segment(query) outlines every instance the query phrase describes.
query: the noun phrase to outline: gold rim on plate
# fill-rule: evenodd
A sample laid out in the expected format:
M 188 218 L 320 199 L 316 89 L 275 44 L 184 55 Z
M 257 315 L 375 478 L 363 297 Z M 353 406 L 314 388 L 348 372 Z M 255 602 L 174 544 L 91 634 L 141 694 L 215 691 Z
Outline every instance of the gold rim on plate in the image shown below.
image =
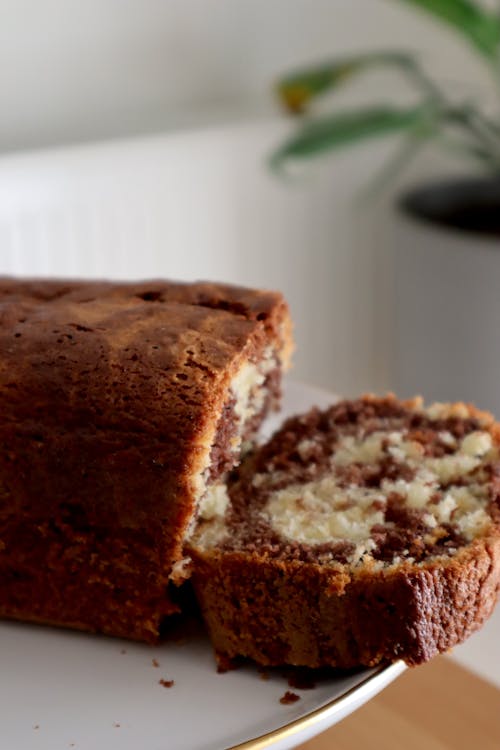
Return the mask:
M 239 744 L 230 747 L 225 750 L 265 750 L 277 742 L 291 737 L 299 732 L 315 725 L 330 714 L 337 713 L 340 709 L 340 705 L 348 701 L 355 694 L 368 685 L 383 673 L 387 676 L 386 686 L 404 671 L 406 667 L 403 662 L 399 661 L 389 666 L 382 666 L 368 676 L 364 680 L 322 706 L 291 722 L 279 728 Z M 360 701 L 360 706 L 369 699 L 369 695 Z

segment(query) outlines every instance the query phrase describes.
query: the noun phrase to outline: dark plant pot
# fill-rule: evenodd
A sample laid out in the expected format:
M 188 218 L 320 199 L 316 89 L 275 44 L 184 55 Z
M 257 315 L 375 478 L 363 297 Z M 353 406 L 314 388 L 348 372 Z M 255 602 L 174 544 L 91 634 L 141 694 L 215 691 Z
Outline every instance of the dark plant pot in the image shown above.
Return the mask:
M 463 179 L 455 181 L 445 181 L 432 185 L 415 188 L 400 200 L 400 208 L 410 215 L 439 226 L 475 234 L 500 238 L 500 176 L 493 179 Z
M 395 361 L 396 388 L 403 395 L 421 393 L 426 399 L 443 401 L 452 400 L 471 401 L 500 415 L 500 178 L 455 180 L 414 189 L 399 200 L 395 242 Z

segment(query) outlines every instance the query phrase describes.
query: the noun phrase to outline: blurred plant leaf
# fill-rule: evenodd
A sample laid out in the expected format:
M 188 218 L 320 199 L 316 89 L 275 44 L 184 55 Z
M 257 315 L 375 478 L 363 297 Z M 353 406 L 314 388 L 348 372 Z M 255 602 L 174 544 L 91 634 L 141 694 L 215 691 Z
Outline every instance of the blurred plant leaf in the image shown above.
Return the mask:
M 500 17 L 489 12 L 470 0 L 404 0 L 404 1 L 420 8 L 448 23 L 464 36 L 482 55 L 490 59 L 497 57 L 500 45 Z
M 284 162 L 290 160 L 307 159 L 335 149 L 376 137 L 380 137 L 402 131 L 419 131 L 421 136 L 430 135 L 435 128 L 428 103 L 411 108 L 401 109 L 384 106 L 349 111 L 308 121 L 271 156 L 271 165 L 278 170 Z
M 389 105 L 341 112 L 335 115 L 303 120 L 295 133 L 271 156 L 271 164 L 276 170 L 288 161 L 308 159 L 329 151 L 362 142 L 368 139 L 400 132 L 405 136 L 398 144 L 398 149 L 375 184 L 389 180 L 414 157 L 428 140 L 433 138 L 441 145 L 459 155 L 472 158 L 481 164 L 484 169 L 500 171 L 500 121 L 466 100 L 456 104 L 444 88 L 429 77 L 416 56 L 401 50 L 389 50 L 346 56 L 302 69 L 285 76 L 278 83 L 278 93 L 289 111 L 296 114 L 305 114 L 314 100 L 329 91 L 333 91 L 362 72 L 375 67 L 391 67 L 400 71 L 422 94 L 421 103 L 405 109 L 393 107 Z M 408 5 L 418 8 L 451 27 L 475 48 L 489 64 L 500 86 L 500 0 L 497 12 L 487 9 L 481 0 L 405 0 Z
M 302 113 L 306 110 L 312 99 L 340 86 L 353 77 L 366 69 L 378 66 L 393 66 L 413 74 L 417 66 L 415 59 L 410 53 L 396 51 L 373 52 L 348 56 L 299 70 L 284 77 L 277 84 L 278 93 L 285 106 L 291 113 L 298 114 Z

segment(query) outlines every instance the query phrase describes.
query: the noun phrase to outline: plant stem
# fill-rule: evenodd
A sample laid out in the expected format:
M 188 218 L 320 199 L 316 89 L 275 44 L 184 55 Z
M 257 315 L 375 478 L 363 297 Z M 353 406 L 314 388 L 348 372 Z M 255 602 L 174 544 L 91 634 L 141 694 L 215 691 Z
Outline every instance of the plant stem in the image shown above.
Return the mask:
M 437 141 L 445 150 L 454 154 L 467 157 L 475 161 L 476 163 L 481 165 L 483 169 L 491 167 L 491 161 L 489 153 L 485 151 L 474 143 L 469 143 L 465 141 L 460 142 L 453 139 L 444 134 L 439 134 L 437 137 Z
M 500 168 L 500 125 L 492 121 L 478 110 L 468 105 L 464 105 L 464 117 L 460 116 L 455 118 L 461 125 L 471 130 L 474 138 L 480 142 L 484 149 L 491 157 L 496 168 Z M 431 100 L 445 109 L 450 106 L 446 96 L 439 86 L 431 79 L 427 75 L 415 60 L 412 67 L 408 69 L 409 74 L 417 84 Z M 497 57 L 489 66 L 494 75 L 496 91 L 500 97 L 500 48 Z M 460 113 L 460 109 L 456 108 L 457 114 Z
M 445 95 L 437 84 L 427 76 L 422 67 L 414 59 L 412 67 L 408 68 L 409 76 L 423 92 L 426 98 L 445 103 Z
M 422 137 L 420 133 L 414 133 L 405 138 L 403 142 L 384 166 L 380 169 L 363 190 L 360 197 L 362 201 L 366 200 L 370 200 L 381 191 L 385 189 L 390 183 L 394 181 L 395 177 L 407 167 L 426 143 L 427 139 Z
M 474 109 L 469 106 L 466 106 L 458 112 L 458 122 L 470 130 L 475 135 L 489 155 L 494 167 L 500 170 L 500 137 L 490 129 L 488 122 Z
M 498 97 L 500 100 L 500 43 L 496 50 L 496 54 L 490 62 L 489 68 L 492 74 L 493 79 L 493 83 Z M 499 25 L 500 23 L 500 1 L 497 0 L 498 8 L 496 15 Z

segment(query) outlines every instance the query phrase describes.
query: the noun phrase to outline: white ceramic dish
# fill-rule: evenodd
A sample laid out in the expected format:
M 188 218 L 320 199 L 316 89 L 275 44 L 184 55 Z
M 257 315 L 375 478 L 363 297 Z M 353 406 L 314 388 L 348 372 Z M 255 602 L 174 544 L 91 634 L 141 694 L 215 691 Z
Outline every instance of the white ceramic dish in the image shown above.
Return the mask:
M 0 719 L 1 747 L 7 750 L 206 750 L 222 750 L 227 748 L 287 750 L 317 734 L 346 716 L 375 695 L 404 670 L 403 664 L 322 679 L 310 690 L 291 689 L 282 674 L 272 672 L 266 680 L 251 666 L 223 674 L 217 674 L 209 642 L 203 634 L 190 635 L 184 643 L 170 642 L 156 648 L 61 630 L 10 623 L 0 623 Z M 285 413 L 300 411 L 315 403 L 322 405 L 333 400 L 331 395 L 296 384 L 290 384 L 286 393 Z M 280 705 L 280 698 L 288 689 L 300 696 L 300 700 L 290 705 Z M 174 680 L 174 685 L 168 688 L 160 684 L 161 679 Z M 281 420 L 282 416 L 265 427 L 268 432 Z

